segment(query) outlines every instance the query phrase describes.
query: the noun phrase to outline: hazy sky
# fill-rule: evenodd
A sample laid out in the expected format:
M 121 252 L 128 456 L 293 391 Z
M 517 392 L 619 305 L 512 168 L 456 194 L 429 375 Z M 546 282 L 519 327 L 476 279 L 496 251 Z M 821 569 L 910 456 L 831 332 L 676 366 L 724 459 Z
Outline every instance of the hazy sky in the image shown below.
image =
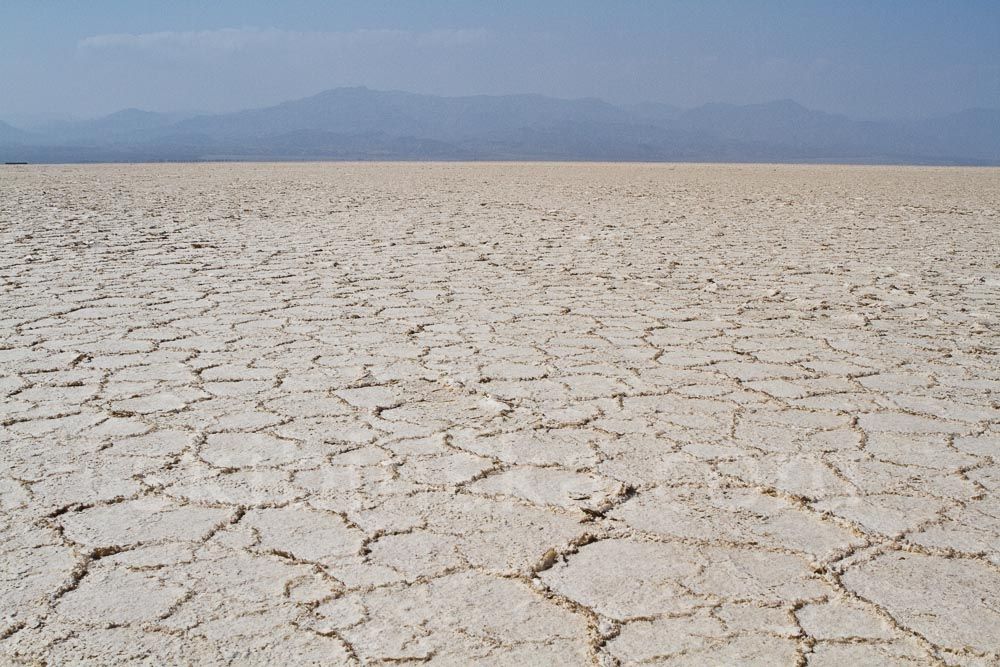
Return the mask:
M 745 104 L 789 97 L 811 107 L 863 117 L 918 117 L 973 107 L 1000 107 L 1000 0 L 839 0 L 813 1 L 693 0 L 687 1 L 493 0 L 301 1 L 237 0 L 0 0 L 0 116 L 51 112 L 90 116 L 130 107 L 158 110 L 229 110 L 265 105 L 348 84 L 448 95 L 532 92 L 562 97 L 598 96 L 613 102 L 657 101 L 688 107 L 715 100 Z

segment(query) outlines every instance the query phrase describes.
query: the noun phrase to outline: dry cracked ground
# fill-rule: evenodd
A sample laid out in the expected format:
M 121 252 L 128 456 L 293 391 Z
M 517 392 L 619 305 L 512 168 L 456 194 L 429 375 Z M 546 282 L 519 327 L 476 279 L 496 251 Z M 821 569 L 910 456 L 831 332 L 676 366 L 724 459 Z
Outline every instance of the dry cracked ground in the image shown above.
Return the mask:
M 238 165 L 9 167 L 0 172 L 0 456 L 0 662 L 18 664 L 598 664 L 998 664 L 1000 650 L 1000 170 L 767 166 L 244 164 Z

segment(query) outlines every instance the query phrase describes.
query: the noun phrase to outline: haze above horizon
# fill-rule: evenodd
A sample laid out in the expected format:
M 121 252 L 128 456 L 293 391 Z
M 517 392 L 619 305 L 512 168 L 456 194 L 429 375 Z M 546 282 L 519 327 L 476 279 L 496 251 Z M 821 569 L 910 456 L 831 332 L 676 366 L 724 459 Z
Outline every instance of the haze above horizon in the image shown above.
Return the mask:
M 592 1 L 508 2 L 501 7 L 442 0 L 406 4 L 381 1 L 332 5 L 314 0 L 277 4 L 256 0 L 201 3 L 186 0 L 160 5 L 113 0 L 97 3 L 9 1 L 0 5 L 0 116 L 13 121 L 51 116 L 93 117 L 124 109 L 221 112 L 269 105 L 332 88 L 359 85 L 437 95 L 534 93 L 563 98 L 598 97 L 620 105 L 653 101 L 687 108 L 714 101 L 745 104 L 788 98 L 812 108 L 864 118 L 920 118 L 976 107 L 1000 107 L 1000 4 L 976 0 L 965 2 L 773 2 L 747 3 L 734 1 L 601 3 Z

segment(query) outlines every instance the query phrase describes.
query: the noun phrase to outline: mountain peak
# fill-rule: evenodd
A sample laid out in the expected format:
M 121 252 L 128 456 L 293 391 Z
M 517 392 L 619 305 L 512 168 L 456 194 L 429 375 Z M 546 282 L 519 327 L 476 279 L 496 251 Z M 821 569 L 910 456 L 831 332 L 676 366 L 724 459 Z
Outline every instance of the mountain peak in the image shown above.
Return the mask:
M 801 110 L 809 111 L 809 109 L 791 98 L 784 98 L 765 103 L 760 106 L 765 106 L 775 108 L 779 108 Z

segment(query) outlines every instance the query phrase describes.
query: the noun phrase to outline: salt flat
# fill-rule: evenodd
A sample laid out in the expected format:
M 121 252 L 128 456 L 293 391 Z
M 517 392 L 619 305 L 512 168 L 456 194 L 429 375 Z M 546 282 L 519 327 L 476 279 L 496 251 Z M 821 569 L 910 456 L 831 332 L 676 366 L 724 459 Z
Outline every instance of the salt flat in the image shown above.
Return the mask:
M 0 508 L 0 663 L 329 664 L 431 661 L 435 664 L 997 664 L 1000 645 L 1000 170 L 859 167 L 491 164 L 208 164 L 204 165 L 7 167 L 0 171 L 0 393 Z

